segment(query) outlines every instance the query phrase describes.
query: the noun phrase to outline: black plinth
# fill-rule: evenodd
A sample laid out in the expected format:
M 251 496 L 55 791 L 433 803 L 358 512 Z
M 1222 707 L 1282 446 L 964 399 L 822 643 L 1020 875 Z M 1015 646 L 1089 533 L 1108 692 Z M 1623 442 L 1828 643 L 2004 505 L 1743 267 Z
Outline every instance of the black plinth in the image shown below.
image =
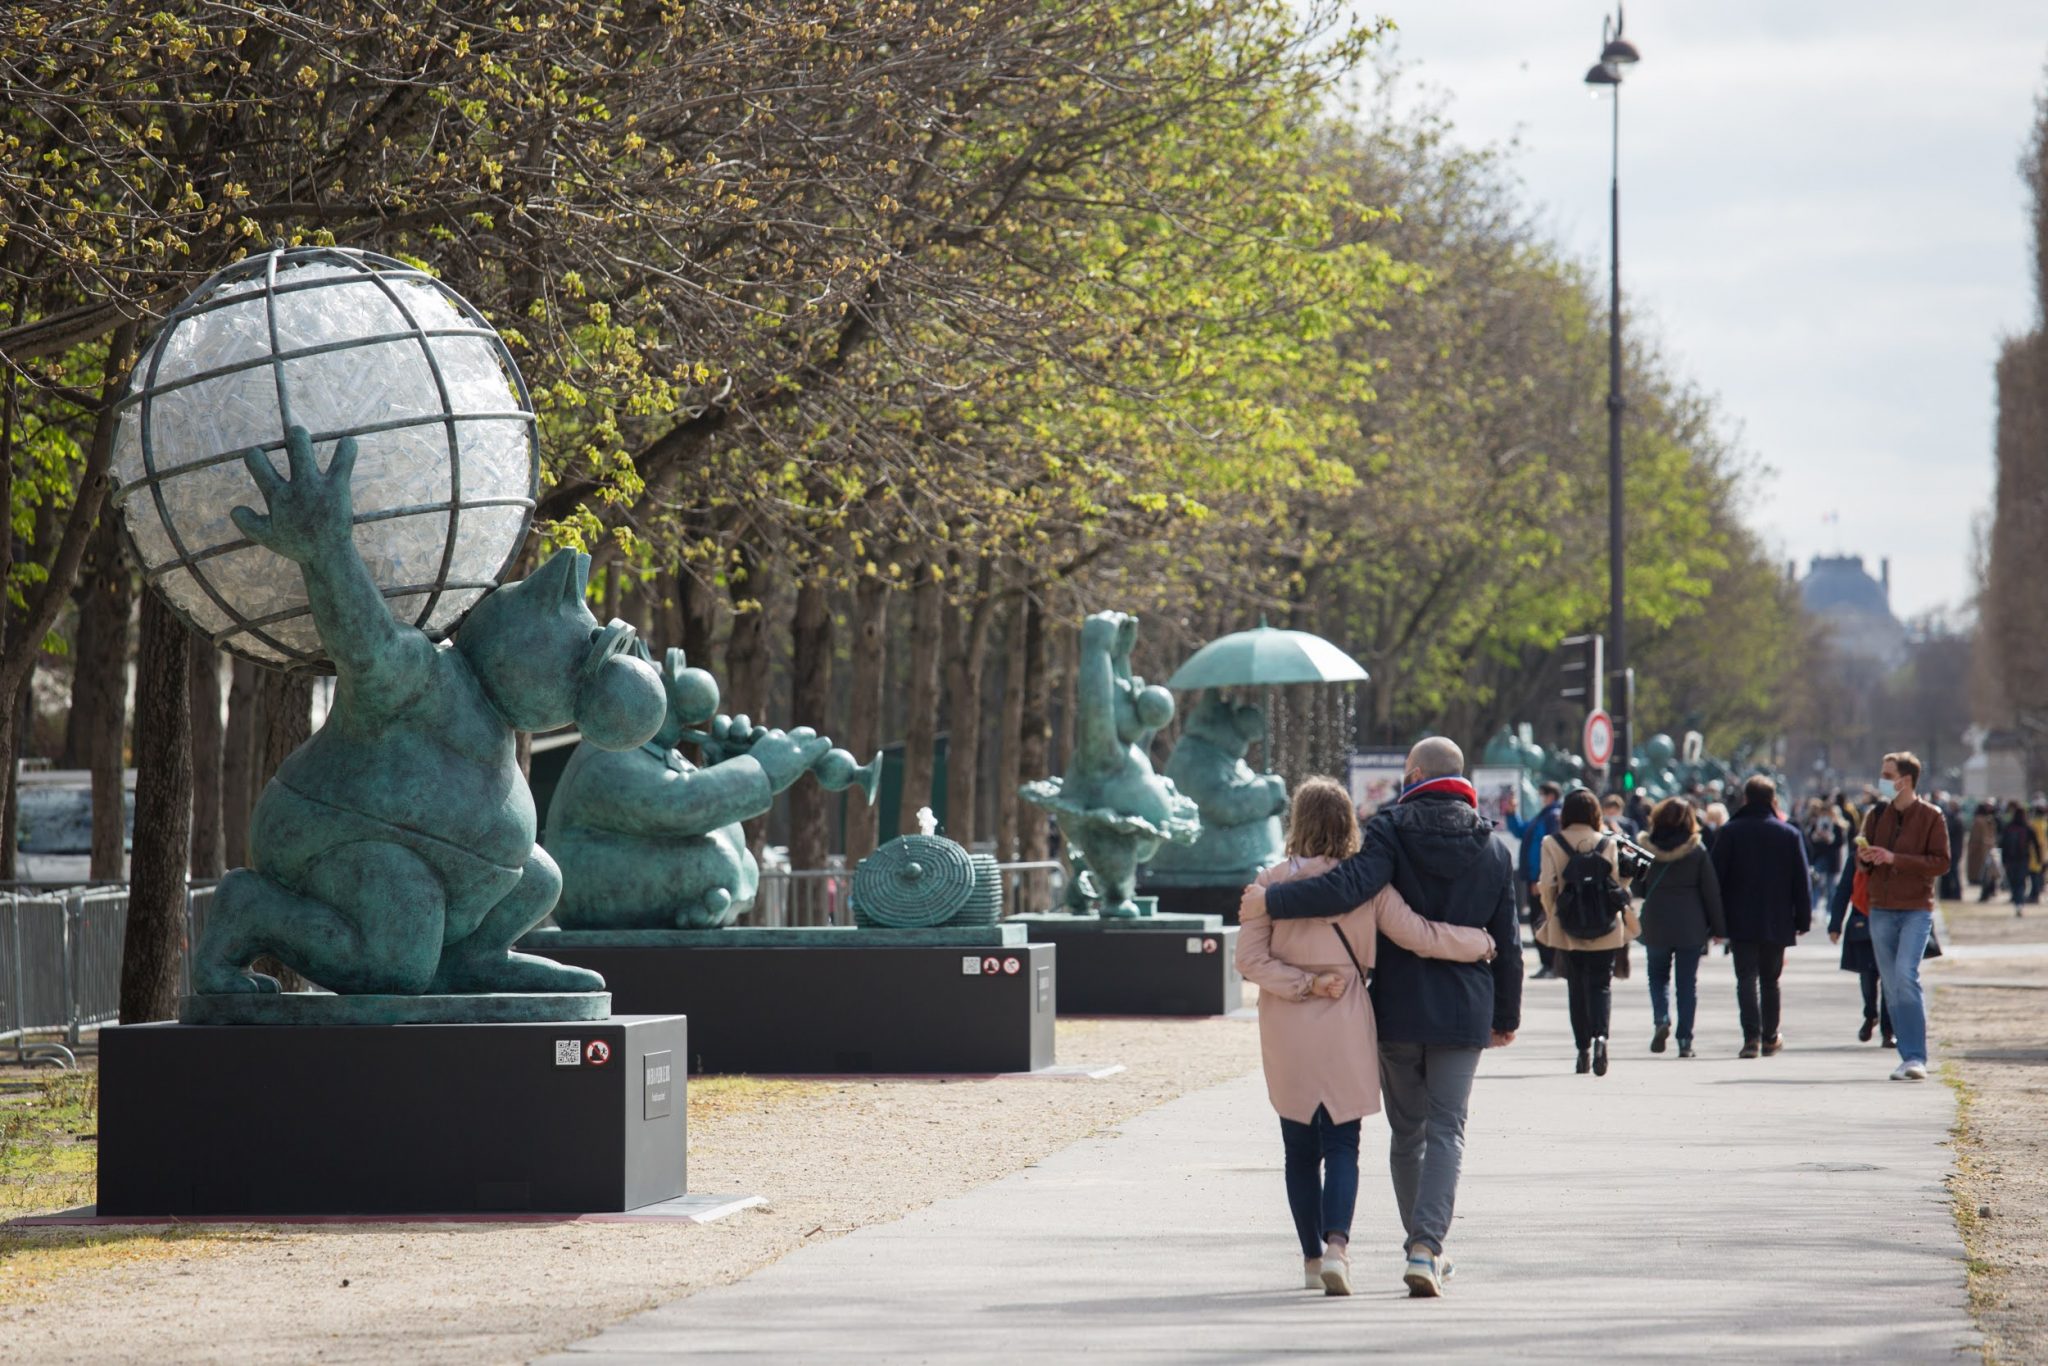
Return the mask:
M 1155 927 L 1152 921 L 1097 921 L 1092 917 L 1075 917 L 1069 925 L 1057 914 L 1030 917 L 1032 937 L 1059 947 L 1058 1009 L 1066 1015 L 1154 1015 L 1199 1016 L 1226 1014 L 1242 1006 L 1242 980 L 1233 962 L 1239 930 L 1234 926 Z
M 970 946 L 610 947 L 561 945 L 567 935 L 530 939 L 522 948 L 603 973 L 618 1009 L 650 1012 L 688 1008 L 692 1071 L 711 1073 L 995 1073 L 1039 1070 L 1054 1061 L 1055 953 L 1050 945 Z
M 685 1193 L 684 1060 L 690 1040 L 682 1015 L 582 1023 L 353 1026 L 191 1026 L 173 1023 L 109 1027 L 100 1034 L 99 1216 L 333 1215 L 622 1212 Z
M 1238 911 L 1244 887 L 1240 885 L 1224 886 L 1180 887 L 1140 885 L 1139 894 L 1156 897 L 1159 914 L 1195 914 L 1220 916 L 1224 924 L 1233 926 L 1239 924 Z

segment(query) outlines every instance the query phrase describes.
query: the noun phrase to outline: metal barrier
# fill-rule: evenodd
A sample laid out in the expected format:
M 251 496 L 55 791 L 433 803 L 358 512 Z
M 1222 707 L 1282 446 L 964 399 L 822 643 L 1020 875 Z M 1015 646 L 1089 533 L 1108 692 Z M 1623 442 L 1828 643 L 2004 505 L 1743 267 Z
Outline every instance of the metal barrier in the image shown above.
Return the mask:
M 118 1020 L 121 964 L 129 905 L 126 886 L 104 885 L 60 890 L 0 889 L 0 1045 L 12 1041 L 17 1063 L 46 1062 L 72 1067 L 83 1032 Z M 190 993 L 187 949 L 196 940 L 215 889 L 209 882 L 188 889 L 179 967 L 180 992 Z
M 763 870 L 754 906 L 734 923 L 754 927 L 843 925 L 852 923 L 850 908 L 852 871 L 839 868 L 801 870 L 771 867 Z M 1003 916 L 1055 909 L 1065 889 L 1065 866 L 1056 860 L 997 864 L 1003 883 Z

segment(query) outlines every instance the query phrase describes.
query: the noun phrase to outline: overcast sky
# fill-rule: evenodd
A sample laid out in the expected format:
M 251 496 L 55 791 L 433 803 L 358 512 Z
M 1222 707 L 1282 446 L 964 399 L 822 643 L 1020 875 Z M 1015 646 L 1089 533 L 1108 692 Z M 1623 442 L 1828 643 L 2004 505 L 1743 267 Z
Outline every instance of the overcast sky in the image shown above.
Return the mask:
M 1751 518 L 1784 559 L 1841 551 L 1893 558 L 1893 604 L 1903 617 L 1965 600 L 1973 519 L 1991 500 L 1994 363 L 2000 338 L 2034 325 L 2025 196 L 2016 171 L 2048 53 L 2048 0 L 1714 0 L 1640 0 L 1627 6 L 1627 34 L 1643 55 L 1626 84 L 1621 113 L 1623 297 L 1680 372 L 1718 396 L 1725 416 L 1771 472 L 1750 505 Z M 1613 6 L 1579 0 L 1390 0 L 1361 8 L 1393 17 L 1410 79 L 1449 97 L 1448 112 L 1467 143 L 1520 143 L 1515 163 L 1543 222 L 1572 253 L 1606 268 L 1609 108 L 1581 83 Z

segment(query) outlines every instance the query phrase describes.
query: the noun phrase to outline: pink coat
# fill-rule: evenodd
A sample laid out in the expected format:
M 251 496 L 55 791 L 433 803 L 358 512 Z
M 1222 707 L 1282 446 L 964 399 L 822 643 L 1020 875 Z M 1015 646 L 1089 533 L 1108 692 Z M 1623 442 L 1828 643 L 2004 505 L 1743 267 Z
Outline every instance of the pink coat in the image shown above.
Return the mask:
M 1326 1107 L 1332 1123 L 1347 1123 L 1380 1110 L 1376 1025 L 1369 997 L 1338 935 L 1339 929 L 1366 970 L 1373 968 L 1379 934 L 1420 956 L 1472 962 L 1488 958 L 1496 948 L 1491 935 L 1482 929 L 1441 924 L 1421 918 L 1390 885 L 1368 902 L 1335 919 L 1272 920 L 1248 897 L 1241 907 L 1236 962 L 1241 973 L 1260 987 L 1258 1003 L 1263 1065 L 1272 1105 L 1283 1118 L 1310 1123 L 1318 1106 Z M 1335 859 L 1293 857 L 1260 873 L 1255 884 L 1261 886 L 1317 876 L 1334 866 Z M 1345 980 L 1345 991 L 1335 999 L 1308 994 L 1314 976 L 1335 971 Z

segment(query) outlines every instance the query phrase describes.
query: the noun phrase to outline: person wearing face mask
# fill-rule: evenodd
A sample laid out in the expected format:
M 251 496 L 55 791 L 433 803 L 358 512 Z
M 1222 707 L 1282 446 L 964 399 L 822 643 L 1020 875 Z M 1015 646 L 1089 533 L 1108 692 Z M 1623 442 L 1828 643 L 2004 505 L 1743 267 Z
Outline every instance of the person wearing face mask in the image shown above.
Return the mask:
M 1948 870 L 1951 860 L 1947 823 L 1939 809 L 1915 794 L 1922 766 L 1911 752 L 1901 751 L 1884 756 L 1877 806 L 1865 817 L 1857 859 L 1866 868 L 1871 942 L 1880 974 L 1884 1002 L 1892 1019 L 1901 1064 L 1890 1074 L 1894 1080 L 1923 1080 L 1928 1074 L 1927 1022 L 1919 968 L 1932 931 L 1935 880 Z

